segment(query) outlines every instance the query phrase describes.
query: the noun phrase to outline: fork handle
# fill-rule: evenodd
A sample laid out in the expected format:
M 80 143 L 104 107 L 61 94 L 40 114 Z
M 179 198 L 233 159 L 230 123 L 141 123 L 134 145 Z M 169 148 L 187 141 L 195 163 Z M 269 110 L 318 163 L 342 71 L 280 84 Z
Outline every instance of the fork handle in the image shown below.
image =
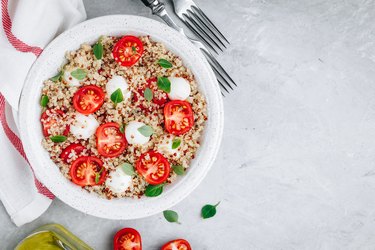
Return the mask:
M 185 35 L 182 28 L 180 27 L 174 22 L 166 11 L 165 8 L 164 3 L 158 0 L 141 0 L 144 4 L 152 10 L 152 14 L 158 16 L 171 27 L 178 31 L 179 32 Z

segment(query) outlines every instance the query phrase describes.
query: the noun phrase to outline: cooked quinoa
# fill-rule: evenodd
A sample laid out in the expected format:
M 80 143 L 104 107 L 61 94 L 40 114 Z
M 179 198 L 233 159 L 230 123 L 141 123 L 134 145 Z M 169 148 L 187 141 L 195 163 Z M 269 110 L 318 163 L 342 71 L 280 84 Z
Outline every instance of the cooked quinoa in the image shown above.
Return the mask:
M 48 135 L 42 140 L 42 144 L 65 177 L 71 180 L 70 169 L 73 161 L 82 156 L 94 156 L 102 160 L 107 171 L 107 178 L 111 178 L 109 173 L 125 162 L 134 166 L 135 173 L 132 177 L 130 185 L 124 193 L 113 193 L 105 182 L 100 185 L 86 186 L 82 187 L 90 192 L 95 192 L 101 196 L 109 199 L 119 197 L 142 197 L 148 184 L 143 176 L 136 171 L 135 166 L 141 155 L 151 150 L 161 153 L 168 161 L 170 166 L 181 165 L 186 171 L 200 144 L 199 140 L 207 118 L 205 97 L 199 92 L 197 84 L 191 70 L 185 67 L 181 59 L 166 48 L 162 43 L 153 41 L 149 36 L 138 37 L 143 43 L 144 51 L 139 60 L 131 67 L 122 66 L 114 60 L 112 53 L 114 45 L 120 38 L 103 36 L 100 41 L 103 46 L 103 56 L 101 60 L 96 59 L 93 50 L 93 45 L 84 44 L 76 51 L 67 52 L 66 57 L 68 63 L 61 67 L 60 72 L 68 72 L 78 68 L 86 72 L 85 78 L 79 82 L 79 86 L 70 86 L 63 76 L 53 80 L 49 79 L 45 81 L 42 91 L 42 95 L 48 96 L 49 101 L 43 111 L 47 112 L 50 119 L 58 119 L 57 123 L 52 124 L 48 129 Z M 139 121 L 153 128 L 153 133 L 149 141 L 144 144 L 128 144 L 125 150 L 121 155 L 111 158 L 100 155 L 97 150 L 95 133 L 87 139 L 81 139 L 66 131 L 73 123 L 77 112 L 73 104 L 73 96 L 81 86 L 94 85 L 101 87 L 106 94 L 106 84 L 113 76 L 121 76 L 128 82 L 131 97 L 115 105 L 111 98 L 105 95 L 103 104 L 93 115 L 99 124 L 114 122 L 121 125 L 125 125 L 132 121 Z M 163 107 L 149 100 L 138 90 L 147 88 L 147 80 L 162 77 L 182 77 L 188 81 L 191 89 L 190 96 L 185 100 L 191 104 L 194 116 L 194 125 L 189 131 L 176 137 L 181 138 L 181 144 L 172 155 L 164 146 L 175 136 L 167 132 L 164 125 L 164 118 Z M 77 155 L 73 150 L 69 155 L 67 162 L 61 159 L 60 155 L 65 147 L 78 142 L 86 148 Z M 167 93 L 157 88 L 156 82 L 152 96 L 159 98 L 167 98 Z M 172 63 L 172 68 L 163 68 L 157 63 L 159 59 L 164 59 Z M 50 136 L 66 134 L 66 140 L 62 142 L 53 142 Z M 172 169 L 166 183 L 170 183 L 176 180 L 176 174 Z M 63 114 L 55 114 L 50 110 L 62 110 Z

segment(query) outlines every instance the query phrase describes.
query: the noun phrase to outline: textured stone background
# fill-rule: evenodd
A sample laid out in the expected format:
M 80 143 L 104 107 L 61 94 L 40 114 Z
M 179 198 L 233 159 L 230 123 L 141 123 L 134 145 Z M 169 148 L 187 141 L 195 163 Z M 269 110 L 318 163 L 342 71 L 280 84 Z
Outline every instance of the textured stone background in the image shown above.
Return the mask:
M 355 0 L 229 0 L 223 1 L 195 0 L 228 37 L 232 43 L 226 52 L 218 57 L 238 82 L 239 88 L 224 100 L 225 108 L 225 135 L 218 158 L 206 179 L 189 197 L 173 208 L 180 213 L 182 225 L 170 224 L 164 220 L 162 214 L 134 221 L 113 221 L 91 217 L 74 210 L 57 200 L 41 218 L 20 228 L 15 228 L 0 205 L 0 235 L 1 249 L 10 249 L 31 230 L 42 224 L 54 222 L 63 224 L 96 249 L 111 249 L 112 237 L 117 230 L 126 226 L 137 228 L 142 233 L 144 249 L 158 249 L 164 242 L 181 236 L 189 240 L 195 250 L 210 249 L 220 250 L 247 249 L 375 249 L 375 83 L 375 1 Z M 152 17 L 149 9 L 145 8 L 139 0 L 84 0 L 89 18 L 110 14 L 128 14 Z M 216 218 L 204 221 L 199 218 L 199 209 L 206 203 L 214 203 L 222 200 Z

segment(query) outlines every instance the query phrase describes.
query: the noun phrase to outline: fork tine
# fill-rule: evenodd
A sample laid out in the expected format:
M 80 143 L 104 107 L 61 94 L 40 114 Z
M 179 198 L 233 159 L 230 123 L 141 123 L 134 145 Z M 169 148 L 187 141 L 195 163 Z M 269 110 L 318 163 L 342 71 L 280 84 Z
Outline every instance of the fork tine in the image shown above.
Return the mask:
M 229 92 L 222 82 L 221 83 L 220 79 L 217 79 L 218 82 L 221 87 L 228 93 L 229 93 Z
M 190 23 L 182 19 L 181 19 L 188 28 L 194 32 L 194 34 L 195 34 L 203 40 L 208 47 L 218 55 L 218 53 L 210 43 L 208 43 L 200 33 L 199 34 L 191 24 L 190 26 Z
M 211 30 L 213 29 L 209 27 L 201 18 L 198 14 L 194 12 L 194 9 L 192 9 L 193 11 L 188 10 L 186 11 L 196 19 L 198 23 L 195 23 L 195 25 L 197 25 L 202 24 L 199 26 L 204 26 L 199 28 L 203 29 L 201 30 L 208 30 L 220 43 L 220 44 L 226 48 L 227 48 L 226 46 L 216 34 L 216 33 Z M 205 32 L 207 36 L 209 36 L 211 40 L 213 40 L 209 34 Z M 205 26 L 205 29 L 204 28 Z
M 198 32 L 199 31 L 202 33 L 214 44 L 223 52 L 223 49 L 214 41 L 216 40 L 213 40 L 209 34 L 203 29 L 202 28 L 193 18 L 188 15 L 185 14 L 184 17 L 188 19 L 191 23 L 195 25 L 197 29 L 196 31 Z M 203 35 L 200 37 L 204 37 Z M 188 13 L 191 14 L 191 12 Z
M 229 79 L 236 87 L 237 85 L 234 81 L 220 64 L 215 58 L 206 51 L 204 50 L 202 50 L 206 56 L 208 58 L 209 58 L 214 66 L 213 69 L 218 73 L 231 89 L 233 89 L 229 83 L 226 79 Z M 220 72 L 220 71 L 223 72 L 226 77 L 223 76 Z
M 222 79 L 223 79 L 225 84 L 232 90 L 234 90 L 232 86 L 230 84 L 225 78 L 218 70 L 219 69 L 217 69 L 215 64 L 209 60 L 208 59 L 209 63 L 216 74 Z M 217 77 L 218 82 L 221 83 L 220 79 Z
M 220 76 L 224 81 L 231 90 L 234 90 L 230 83 L 226 80 L 224 76 L 220 73 L 216 67 L 217 66 L 213 67 L 212 67 L 216 74 Z M 212 63 L 211 65 L 213 65 Z
M 225 41 L 229 44 L 231 43 L 226 39 L 226 38 L 220 31 L 213 23 L 204 13 L 198 6 L 194 5 L 192 5 L 192 9 L 194 9 L 208 22 Z

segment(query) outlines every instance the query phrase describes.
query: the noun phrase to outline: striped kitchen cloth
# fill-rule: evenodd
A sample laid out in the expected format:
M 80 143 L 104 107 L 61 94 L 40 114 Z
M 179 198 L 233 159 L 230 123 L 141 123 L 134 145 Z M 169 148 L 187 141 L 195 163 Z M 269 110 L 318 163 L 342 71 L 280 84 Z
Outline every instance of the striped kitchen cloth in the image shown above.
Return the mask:
M 65 30 L 86 19 L 86 14 L 82 0 L 40 0 L 36 1 L 26 0 L 1 0 L 0 51 L 1 58 L 0 63 L 0 150 L 1 158 L 0 170 L 1 174 L 0 189 L 0 199 L 13 222 L 18 226 L 25 224 L 39 217 L 49 206 L 54 198 L 53 194 L 37 180 L 28 161 L 18 134 L 17 123 L 17 113 L 19 99 L 25 78 L 34 61 L 42 53 L 43 49 L 52 39 Z

